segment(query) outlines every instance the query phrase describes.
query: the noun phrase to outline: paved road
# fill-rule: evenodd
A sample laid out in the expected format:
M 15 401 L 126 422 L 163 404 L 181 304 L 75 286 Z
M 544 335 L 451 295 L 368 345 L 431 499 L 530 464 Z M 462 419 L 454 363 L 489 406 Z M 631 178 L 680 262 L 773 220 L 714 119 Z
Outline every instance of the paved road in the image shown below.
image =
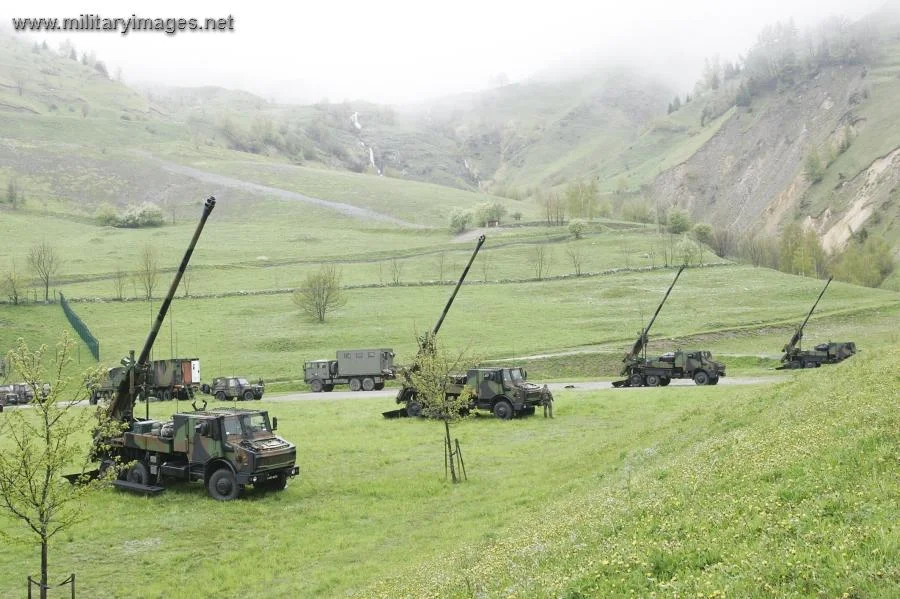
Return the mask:
M 265 400 L 279 402 L 310 400 L 338 400 L 372 398 L 395 398 L 397 393 L 397 388 L 389 388 L 379 391 L 364 392 L 339 391 L 315 393 L 311 392 L 300 392 L 265 396 Z M 553 391 L 591 391 L 613 389 L 611 381 L 582 381 L 578 382 L 566 382 L 548 383 L 548 387 Z M 740 377 L 730 378 L 726 376 L 720 379 L 719 386 L 758 384 L 770 384 L 784 379 L 784 377 L 776 376 L 750 377 Z M 674 380 L 670 383 L 670 387 L 696 386 L 690 379 Z M 629 392 L 634 389 L 623 388 L 616 391 Z

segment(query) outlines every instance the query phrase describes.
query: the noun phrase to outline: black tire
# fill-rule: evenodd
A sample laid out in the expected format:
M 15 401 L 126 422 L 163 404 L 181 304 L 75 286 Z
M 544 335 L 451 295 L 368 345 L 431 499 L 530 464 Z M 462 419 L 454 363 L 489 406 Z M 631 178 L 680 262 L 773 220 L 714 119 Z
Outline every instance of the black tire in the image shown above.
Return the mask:
M 815 361 L 811 360 L 803 362 L 803 367 L 806 368 L 815 368 L 817 365 Z
M 254 398 L 254 394 L 252 390 L 245 390 L 243 394 L 243 399 L 246 401 L 252 401 Z
M 422 410 L 422 405 L 417 401 L 412 400 L 407 402 L 406 409 L 407 415 L 410 417 L 417 417 L 421 416 Z
M 709 384 L 710 378 L 708 374 L 705 371 L 701 370 L 695 373 L 693 379 L 696 385 L 705 385 Z
M 310 383 L 310 387 L 311 391 L 316 393 L 320 392 L 324 389 L 325 385 L 324 385 L 322 380 L 318 379 L 313 379 Z
M 659 386 L 660 382 L 660 377 L 656 375 L 648 374 L 645 379 L 647 387 L 654 387 Z
M 148 485 L 150 481 L 150 475 L 147 466 L 141 462 L 135 462 L 127 471 L 125 479 L 129 482 L 142 485 Z
M 375 384 L 374 380 L 370 377 L 365 377 L 362 381 L 362 389 L 365 391 L 371 391 L 375 389 Z
M 89 399 L 89 404 L 91 405 L 95 405 L 98 403 L 99 397 L 97 393 L 92 393 L 92 394 Z
M 216 392 L 215 397 L 218 401 L 226 401 L 226 395 L 224 391 L 220 391 Z
M 719 381 L 719 377 L 718 376 L 714 376 L 709 379 L 709 385 L 717 385 Z
M 352 378 L 349 382 L 349 387 L 351 391 L 356 392 L 361 391 L 362 385 L 360 379 L 356 378 Z
M 383 390 L 385 386 L 385 383 L 383 382 L 379 382 L 381 383 L 375 383 L 374 389 L 377 390 Z
M 241 492 L 241 486 L 237 482 L 234 474 L 229 468 L 220 468 L 211 475 L 208 482 L 208 492 L 211 497 L 217 500 L 222 501 L 231 500 L 237 498 Z
M 661 376 L 660 381 L 659 385 L 664 387 L 669 385 L 671 381 L 672 380 L 668 377 L 662 377 Z
M 328 385 L 324 385 L 323 389 L 325 392 L 329 392 L 333 391 L 334 387 L 334 385 L 332 384 L 326 384 Z
M 268 480 L 264 485 L 265 490 L 279 491 L 283 490 L 287 487 L 288 476 L 284 473 L 280 473 L 276 478 Z
M 644 382 L 643 378 L 639 373 L 635 373 L 630 376 L 629 381 L 631 387 L 639 387 L 643 386 Z
M 161 392 L 161 398 L 159 398 L 163 401 L 169 401 L 172 399 L 171 392 L 170 390 L 166 389 Z
M 514 412 L 512 405 L 508 400 L 504 399 L 495 403 L 492 411 L 496 418 L 503 420 L 509 420 L 513 418 Z

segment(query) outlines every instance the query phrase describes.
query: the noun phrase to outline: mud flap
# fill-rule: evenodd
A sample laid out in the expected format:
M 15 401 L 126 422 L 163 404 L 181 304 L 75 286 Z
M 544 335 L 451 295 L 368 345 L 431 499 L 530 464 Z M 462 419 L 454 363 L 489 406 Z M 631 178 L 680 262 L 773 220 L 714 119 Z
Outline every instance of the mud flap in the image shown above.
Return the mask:
M 405 407 L 401 409 L 383 412 L 384 418 L 391 419 L 401 418 L 408 417 Z
M 614 381 L 612 382 L 612 386 L 615 388 L 627 387 L 630 386 L 630 381 L 631 380 L 627 379 L 626 380 Z

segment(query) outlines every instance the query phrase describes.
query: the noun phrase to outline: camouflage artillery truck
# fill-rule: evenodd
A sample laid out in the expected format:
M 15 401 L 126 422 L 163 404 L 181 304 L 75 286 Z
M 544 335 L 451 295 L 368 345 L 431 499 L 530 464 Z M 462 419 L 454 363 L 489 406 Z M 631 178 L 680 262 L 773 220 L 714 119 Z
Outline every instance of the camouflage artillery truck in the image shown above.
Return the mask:
M 781 359 L 781 365 L 777 369 L 817 368 L 824 364 L 833 364 L 850 357 L 856 353 L 856 346 L 854 342 L 829 342 L 816 345 L 813 350 L 802 350 L 801 343 L 804 329 L 814 310 L 824 294 L 832 280 L 831 276 L 802 323 L 787 344 L 783 348 L 783 355 Z
M 396 374 L 393 363 L 394 351 L 390 348 L 343 350 L 336 351 L 336 360 L 317 360 L 304 362 L 304 380 L 313 392 L 332 391 L 336 385 L 348 384 L 351 391 L 368 391 L 384 389 L 385 381 L 394 379 Z
M 270 419 L 266 411 L 228 409 L 200 410 L 174 414 L 168 422 L 149 419 L 149 403 L 145 419 L 134 418 L 134 409 L 138 393 L 146 394 L 152 381 L 152 371 L 149 354 L 204 225 L 215 204 L 215 197 L 206 201 L 201 219 L 139 356 L 135 361 L 133 350 L 130 357 L 123 360 L 125 370 L 115 394 L 104 409 L 109 420 L 122 424 L 124 431 L 110 437 L 96 432 L 91 456 L 101 463 L 97 473 L 120 464 L 130 465 L 113 484 L 127 490 L 145 493 L 154 493 L 164 490 L 166 482 L 172 479 L 202 482 L 212 497 L 219 501 L 237 498 L 248 484 L 258 488 L 280 490 L 286 486 L 288 478 L 298 474 L 295 445 L 273 434 L 277 427 L 277 418 Z
M 155 397 L 162 401 L 168 401 L 174 398 L 185 400 L 192 400 L 200 388 L 200 360 L 196 358 L 172 358 L 174 359 L 154 360 L 149 363 L 149 380 L 146 386 L 147 395 L 140 398 Z M 127 370 L 123 365 L 109 369 L 100 386 L 92 390 L 89 400 L 92 405 L 101 400 L 107 401 L 115 394 Z
M 472 398 L 469 406 L 469 410 L 489 410 L 499 419 L 506 420 L 523 415 L 534 414 L 536 406 L 541 405 L 543 398 L 541 386 L 528 382 L 526 369 L 516 367 L 499 367 L 495 368 L 470 368 L 465 375 L 451 375 L 451 384 L 447 395 L 459 396 L 467 387 Z M 421 410 L 421 405 L 409 403 L 406 408 L 408 413 L 412 404 L 414 410 Z
M 678 350 L 664 354 L 654 359 L 647 359 L 646 352 L 649 331 L 683 270 L 683 265 L 678 271 L 673 281 L 646 327 L 639 334 L 637 339 L 623 358 L 624 366 L 620 374 L 627 378 L 612 383 L 614 387 L 666 386 L 674 379 L 691 378 L 698 385 L 716 385 L 725 374 L 725 365 L 712 359 L 711 351 L 703 350 Z

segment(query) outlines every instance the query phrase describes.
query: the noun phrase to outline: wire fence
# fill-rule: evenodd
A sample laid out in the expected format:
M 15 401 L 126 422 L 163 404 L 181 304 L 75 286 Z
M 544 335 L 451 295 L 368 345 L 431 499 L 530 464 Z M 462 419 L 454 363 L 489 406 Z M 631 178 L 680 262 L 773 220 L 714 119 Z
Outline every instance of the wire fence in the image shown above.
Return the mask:
M 88 328 L 79 317 L 71 308 L 64 295 L 60 291 L 60 304 L 68 320 L 76 332 L 88 347 L 95 359 L 99 361 L 99 343 Z

